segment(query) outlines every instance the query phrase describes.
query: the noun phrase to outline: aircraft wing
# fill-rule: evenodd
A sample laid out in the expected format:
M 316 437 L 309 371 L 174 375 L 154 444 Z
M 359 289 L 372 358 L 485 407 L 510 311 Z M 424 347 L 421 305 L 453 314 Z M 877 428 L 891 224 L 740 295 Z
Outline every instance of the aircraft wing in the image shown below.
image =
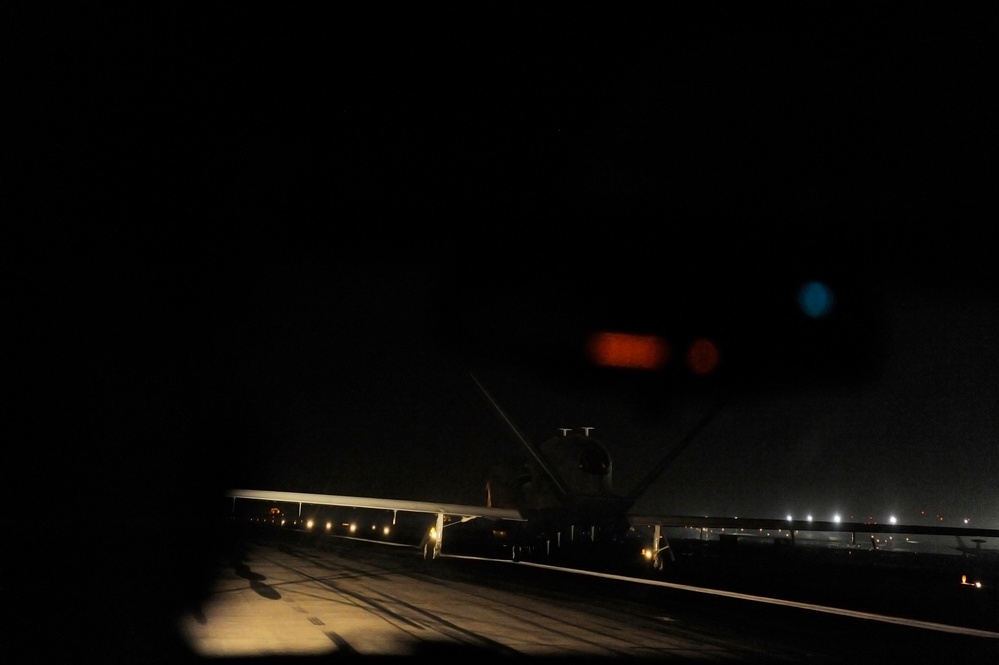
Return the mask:
M 354 508 L 377 509 L 457 516 L 464 518 L 486 518 L 491 519 L 524 521 L 524 517 L 516 510 L 457 504 L 404 500 L 367 497 L 263 490 L 235 489 L 227 492 L 226 496 L 236 499 L 251 499 L 290 503 L 337 506 Z

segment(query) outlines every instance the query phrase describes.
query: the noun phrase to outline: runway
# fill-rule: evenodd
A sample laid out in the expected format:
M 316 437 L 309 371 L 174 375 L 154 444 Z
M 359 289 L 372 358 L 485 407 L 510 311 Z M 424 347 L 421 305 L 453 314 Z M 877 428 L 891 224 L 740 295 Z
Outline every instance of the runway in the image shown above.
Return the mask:
M 952 662 L 998 662 L 999 631 L 817 604 L 664 580 L 633 579 L 604 573 L 567 572 L 548 566 L 447 557 L 425 562 L 413 549 L 334 538 L 304 540 L 286 534 L 245 540 L 219 568 L 219 575 L 208 596 L 177 618 L 175 630 L 193 659 L 293 659 L 461 654 L 477 658 L 528 656 L 534 658 L 643 659 L 708 662 L 841 662 L 845 658 L 885 658 L 894 663 L 910 658 L 945 657 Z

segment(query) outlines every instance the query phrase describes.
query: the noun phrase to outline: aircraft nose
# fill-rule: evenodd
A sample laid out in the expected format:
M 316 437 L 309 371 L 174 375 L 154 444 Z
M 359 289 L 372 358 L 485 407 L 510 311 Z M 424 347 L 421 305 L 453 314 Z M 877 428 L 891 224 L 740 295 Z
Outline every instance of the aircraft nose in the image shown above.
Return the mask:
M 589 444 L 579 453 L 579 468 L 587 473 L 598 475 L 606 475 L 610 473 L 611 463 L 609 456 L 606 450 L 595 444 Z

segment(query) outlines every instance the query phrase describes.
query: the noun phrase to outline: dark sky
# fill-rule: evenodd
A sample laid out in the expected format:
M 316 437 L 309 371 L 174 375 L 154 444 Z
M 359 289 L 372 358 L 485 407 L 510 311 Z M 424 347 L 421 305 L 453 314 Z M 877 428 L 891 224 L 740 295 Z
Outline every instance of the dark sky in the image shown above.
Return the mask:
M 47 461 L 100 496 L 150 496 L 149 512 L 199 505 L 173 494 L 204 497 L 231 486 L 480 502 L 484 469 L 516 448 L 468 376 L 474 371 L 527 436 L 540 442 L 561 427 L 592 426 L 615 456 L 615 485 L 625 491 L 724 394 L 728 405 L 636 506 L 644 512 L 759 515 L 912 515 L 921 508 L 997 528 L 996 303 L 988 225 L 995 204 L 995 79 L 985 64 L 995 53 L 988 21 L 910 8 L 903 14 L 860 8 L 716 8 L 681 12 L 653 4 L 601 11 L 559 4 L 513 10 L 497 4 L 435 12 L 326 9 L 316 14 L 217 8 L 204 16 L 122 16 L 96 21 L 81 10 L 24 16 L 25 29 L 5 50 L 22 94 L 9 104 L 18 131 L 9 185 L 25 195 L 24 233 L 6 247 L 13 325 L 26 379 L 10 396 L 39 451 L 58 439 L 65 450 Z M 654 376 L 595 372 L 576 355 L 580 336 L 595 328 L 624 328 L 680 340 L 707 333 L 728 344 L 725 371 L 705 383 L 673 370 Z M 796 286 L 813 278 L 831 284 L 838 298 L 835 318 L 811 326 L 792 305 Z
M 641 512 L 911 518 L 920 510 L 999 529 L 994 248 L 996 132 L 995 17 L 939 8 L 828 4 L 620 4 L 601 9 L 569 3 L 340 6 L 318 9 L 232 5 L 103 11 L 88 6 L 15 8 L 4 12 L 4 155 L 5 411 L 9 428 L 3 490 L 8 514 L 50 536 L 12 549 L 26 574 L 2 586 L 12 608 L 42 606 L 15 630 L 31 647 L 86 643 L 96 652 L 163 659 L 176 635 L 165 627 L 215 580 L 218 499 L 231 486 L 480 503 L 485 469 L 519 449 L 468 376 L 473 371 L 528 438 L 539 443 L 560 428 L 590 426 L 614 454 L 614 486 L 625 492 L 720 399 L 728 400 L 706 429 L 634 506 Z M 656 374 L 598 372 L 580 357 L 580 341 L 595 328 L 660 334 L 677 347 L 706 335 L 724 350 L 718 373 L 696 380 L 674 362 Z M 837 307 L 823 320 L 803 319 L 793 297 L 806 279 L 831 286 Z M 41 634 L 53 601 L 79 633 L 57 645 Z
M 635 506 L 642 512 L 772 516 L 795 515 L 915 518 L 918 509 L 982 523 L 994 518 L 995 441 L 994 370 L 996 307 L 981 296 L 908 291 L 895 283 L 871 284 L 872 312 L 845 324 L 846 343 L 802 328 L 798 347 L 785 344 L 785 320 L 758 314 L 747 323 L 733 319 L 724 331 L 751 340 L 731 362 L 738 366 L 718 381 L 594 371 L 570 355 L 586 325 L 573 323 L 570 311 L 584 300 L 597 309 L 607 304 L 568 288 L 540 302 L 570 322 L 558 325 L 518 294 L 479 283 L 484 302 L 434 313 L 440 284 L 423 272 L 385 269 L 374 275 L 343 275 L 314 265 L 293 268 L 281 278 L 269 274 L 246 302 L 230 355 L 247 412 L 247 433 L 257 445 L 253 468 L 231 476 L 241 486 L 479 503 L 484 497 L 483 476 L 490 465 L 519 450 L 467 374 L 473 371 L 526 436 L 539 443 L 561 427 L 592 426 L 616 457 L 615 486 L 625 492 L 715 404 L 727 395 L 729 401 L 704 432 Z M 653 293 L 667 289 L 656 283 L 642 303 L 646 328 L 672 335 L 671 309 L 659 310 Z M 478 328 L 491 323 L 512 333 L 503 338 Z M 840 359 L 835 367 L 821 359 L 825 353 Z M 465 316 L 482 306 L 487 316 Z

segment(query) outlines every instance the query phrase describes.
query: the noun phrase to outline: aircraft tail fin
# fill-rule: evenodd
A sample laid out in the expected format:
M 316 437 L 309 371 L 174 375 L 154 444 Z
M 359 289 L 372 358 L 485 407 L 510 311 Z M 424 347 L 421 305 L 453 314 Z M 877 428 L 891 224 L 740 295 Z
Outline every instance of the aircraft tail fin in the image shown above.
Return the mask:
M 633 504 L 639 497 L 681 453 L 703 430 L 726 403 L 728 399 L 721 399 L 707 412 L 688 434 L 671 449 L 631 491 L 626 497 Z
M 548 462 L 538 448 L 528 441 L 476 377 L 471 373 L 470 375 L 473 380 L 504 422 L 529 452 L 551 480 L 561 500 L 565 500 L 568 496 L 565 482 Z

